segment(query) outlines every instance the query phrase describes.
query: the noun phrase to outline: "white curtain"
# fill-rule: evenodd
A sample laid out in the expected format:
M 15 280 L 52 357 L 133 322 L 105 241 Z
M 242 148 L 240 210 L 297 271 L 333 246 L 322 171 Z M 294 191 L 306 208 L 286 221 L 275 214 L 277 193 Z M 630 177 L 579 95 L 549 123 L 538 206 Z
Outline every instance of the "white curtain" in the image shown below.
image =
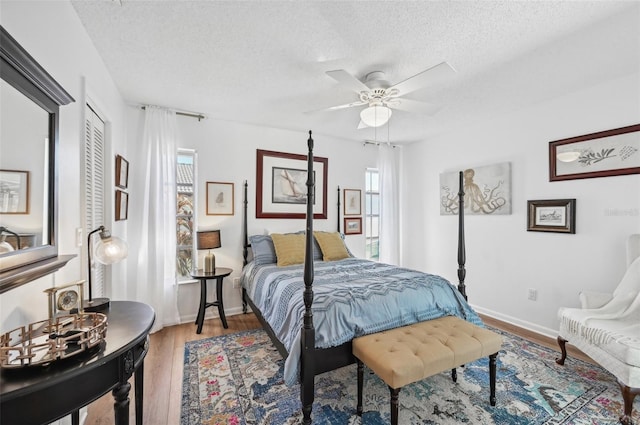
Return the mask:
M 380 143 L 378 150 L 378 165 L 380 190 L 380 222 L 379 245 L 379 261 L 390 264 L 399 265 L 400 238 L 399 233 L 400 229 L 399 210 L 399 148 L 386 144 Z
M 145 111 L 144 128 L 139 153 L 140 162 L 134 165 L 142 168 L 137 188 L 142 199 L 136 200 L 136 218 L 129 233 L 135 242 L 136 268 L 134 272 L 136 299 L 152 306 L 157 314 L 152 332 L 158 331 L 165 326 L 179 323 L 177 304 L 176 257 L 176 152 L 178 132 L 175 112 L 160 107 L 146 106 Z

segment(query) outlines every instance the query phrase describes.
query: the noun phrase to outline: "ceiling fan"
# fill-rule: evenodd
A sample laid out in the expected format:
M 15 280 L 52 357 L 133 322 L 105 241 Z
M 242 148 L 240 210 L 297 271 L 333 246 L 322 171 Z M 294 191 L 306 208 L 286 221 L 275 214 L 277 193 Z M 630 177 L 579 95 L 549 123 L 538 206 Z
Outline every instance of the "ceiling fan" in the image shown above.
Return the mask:
M 448 63 L 443 62 L 392 86 L 384 79 L 385 75 L 383 71 L 375 71 L 366 75 L 364 83 L 343 69 L 339 70 L 327 71 L 326 74 L 342 85 L 358 94 L 359 100 L 345 104 L 329 107 L 324 110 L 337 110 L 366 105 L 367 107 L 361 111 L 358 129 L 369 127 L 378 127 L 387 123 L 392 113 L 392 109 L 422 114 L 430 116 L 435 114 L 440 110 L 441 106 L 405 98 L 403 96 L 426 86 L 442 78 L 452 75 L 456 72 Z

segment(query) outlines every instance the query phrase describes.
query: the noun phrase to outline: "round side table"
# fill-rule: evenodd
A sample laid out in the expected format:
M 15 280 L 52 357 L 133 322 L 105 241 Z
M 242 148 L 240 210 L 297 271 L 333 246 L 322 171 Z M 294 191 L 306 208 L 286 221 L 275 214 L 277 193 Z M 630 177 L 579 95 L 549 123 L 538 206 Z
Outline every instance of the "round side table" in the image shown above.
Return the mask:
M 195 324 L 197 325 L 197 334 L 201 333 L 206 308 L 217 305 L 220 318 L 225 329 L 229 328 L 228 327 L 224 311 L 223 300 L 223 279 L 231 274 L 234 271 L 230 268 L 216 267 L 214 271 L 215 272 L 205 273 L 202 269 L 194 270 L 190 273 L 192 278 L 200 280 L 201 290 L 200 301 L 199 308 Z M 216 283 L 216 301 L 211 302 L 207 302 L 207 286 L 206 284 L 208 279 L 215 279 Z

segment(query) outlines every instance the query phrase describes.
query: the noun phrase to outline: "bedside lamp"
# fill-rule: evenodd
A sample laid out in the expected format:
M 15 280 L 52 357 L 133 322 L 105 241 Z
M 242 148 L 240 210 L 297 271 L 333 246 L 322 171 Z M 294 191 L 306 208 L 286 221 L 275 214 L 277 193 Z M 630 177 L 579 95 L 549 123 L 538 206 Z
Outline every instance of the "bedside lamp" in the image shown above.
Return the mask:
M 197 250 L 207 249 L 209 250 L 208 254 L 204 257 L 203 266 L 203 271 L 206 273 L 211 273 L 215 272 L 215 257 L 213 253 L 211 253 L 211 249 L 221 248 L 220 230 L 213 230 L 211 231 L 203 231 L 197 232 Z
M 100 238 L 95 247 L 95 260 L 102 264 L 106 265 L 116 263 L 127 257 L 128 249 L 126 242 L 119 238 L 111 236 L 110 232 L 103 225 L 88 234 L 87 240 L 88 260 L 88 281 L 89 299 L 83 301 L 83 307 L 84 311 L 93 312 L 107 310 L 111 304 L 109 298 L 92 298 L 92 289 L 91 256 L 92 252 L 91 239 L 93 234 L 99 232 Z

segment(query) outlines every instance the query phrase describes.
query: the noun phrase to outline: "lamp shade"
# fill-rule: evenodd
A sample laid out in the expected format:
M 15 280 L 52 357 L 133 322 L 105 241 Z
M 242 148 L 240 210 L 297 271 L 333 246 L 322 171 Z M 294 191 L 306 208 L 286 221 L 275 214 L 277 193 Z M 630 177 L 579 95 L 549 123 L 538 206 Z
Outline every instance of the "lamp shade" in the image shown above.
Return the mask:
M 128 253 L 128 247 L 125 241 L 117 237 L 110 236 L 107 231 L 107 237 L 102 236 L 105 232 L 100 233 L 101 237 L 95 248 L 95 260 L 103 264 L 113 264 L 127 257 Z
M 197 232 L 197 249 L 215 249 L 221 247 L 220 230 L 212 230 L 210 231 L 201 231 Z
M 89 296 L 89 300 L 83 300 L 82 304 L 83 310 L 93 312 L 107 310 L 110 305 L 110 299 L 105 297 L 97 298 L 93 298 L 92 279 L 92 250 L 93 252 L 93 258 L 98 262 L 107 265 L 115 263 L 127 257 L 128 251 L 128 247 L 125 241 L 117 237 L 113 237 L 109 231 L 103 225 L 88 233 L 87 240 L 88 281 Z M 92 247 L 92 236 L 99 231 L 100 240 Z
M 392 110 L 386 106 L 380 105 L 374 105 L 368 107 L 361 111 L 360 116 L 363 123 L 370 127 L 378 127 L 386 124 L 389 120 L 392 114 Z

